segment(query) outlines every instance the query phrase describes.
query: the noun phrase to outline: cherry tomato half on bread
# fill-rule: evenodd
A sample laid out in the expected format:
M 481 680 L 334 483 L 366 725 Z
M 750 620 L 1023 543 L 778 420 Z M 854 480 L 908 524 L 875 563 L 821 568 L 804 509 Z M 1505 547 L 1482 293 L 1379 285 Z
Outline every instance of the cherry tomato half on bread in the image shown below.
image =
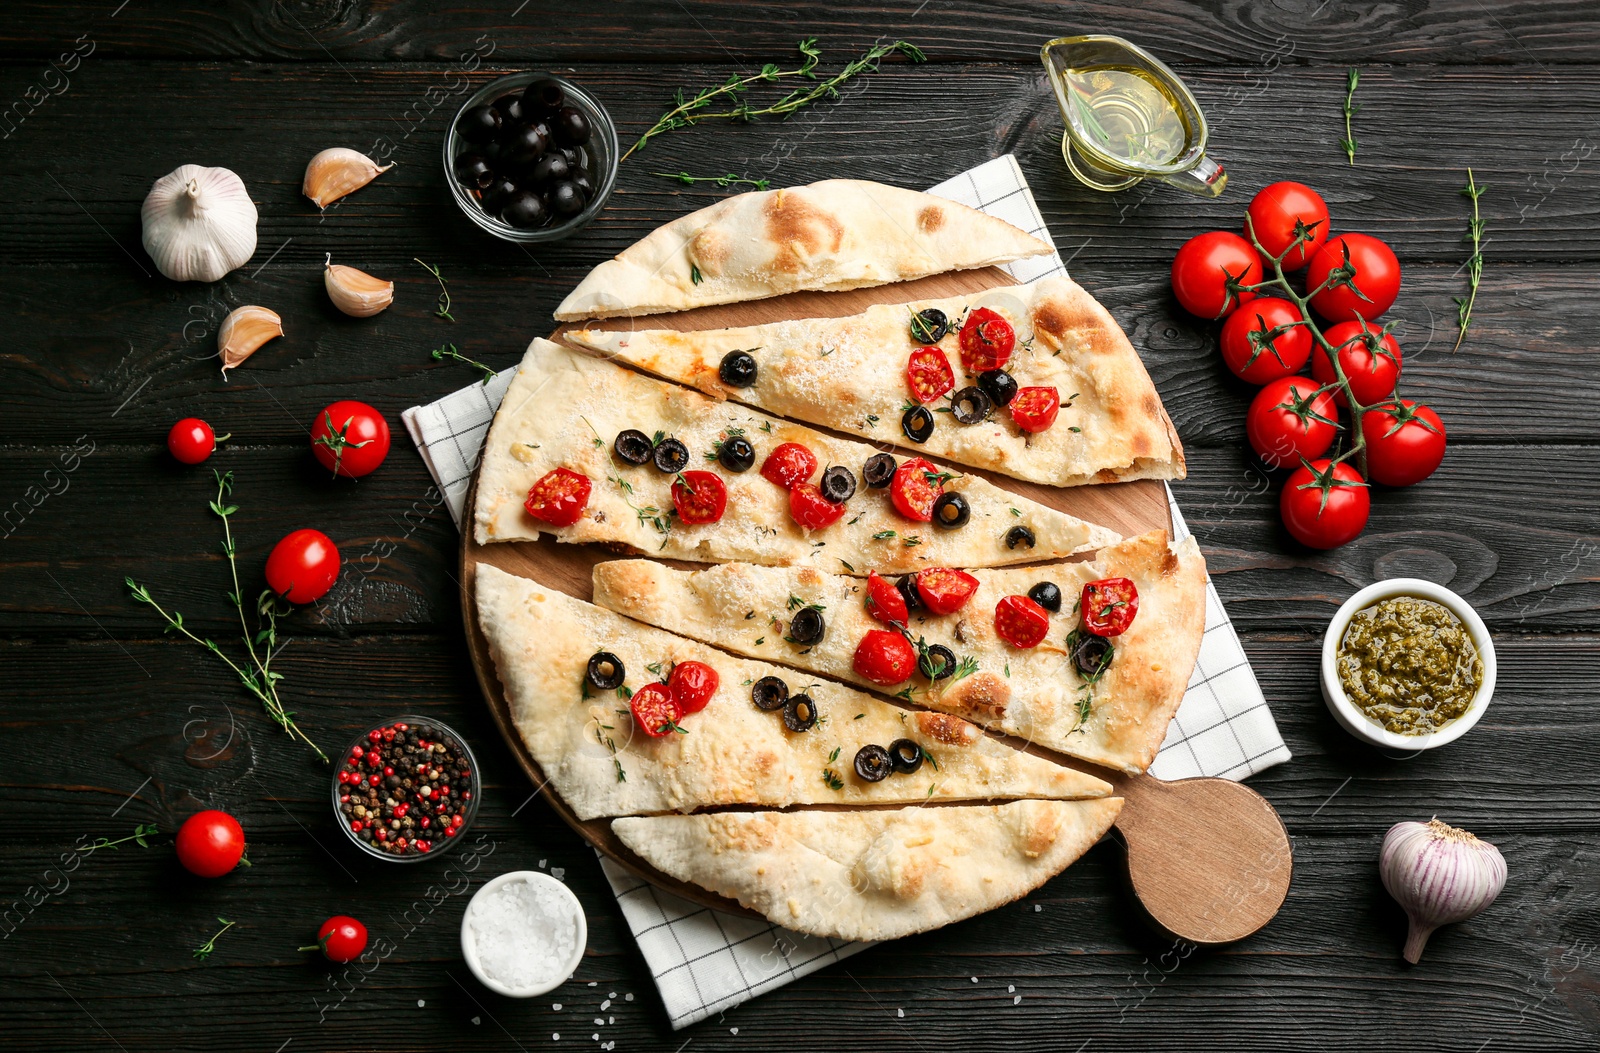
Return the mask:
M 700 524 L 715 523 L 721 519 L 727 503 L 727 489 L 721 478 L 712 472 L 699 470 L 681 472 L 671 489 L 673 503 L 680 519 L 687 524 Z
M 942 492 L 942 484 L 938 482 L 938 471 L 932 463 L 922 458 L 910 458 L 897 468 L 891 480 L 890 493 L 892 502 L 901 515 L 918 522 L 931 522 L 933 515 L 933 504 Z
M 873 571 L 869 571 L 868 580 L 868 593 L 866 601 L 868 611 L 873 617 L 882 622 L 906 624 L 909 618 L 908 605 L 896 586 Z
M 200 877 L 213 878 L 222 876 L 234 870 L 244 855 L 245 841 L 242 827 L 233 817 L 219 810 L 205 810 L 190 816 L 179 829 L 175 841 L 176 853 L 181 864 L 192 873 Z
M 973 576 L 963 571 L 949 568 L 927 568 L 919 571 L 916 578 L 917 592 L 924 605 L 934 614 L 941 615 L 953 613 L 963 607 L 977 589 L 980 582 Z
M 637 727 L 651 737 L 663 737 L 677 730 L 683 715 L 683 710 L 674 698 L 666 685 L 656 682 L 643 686 L 633 693 L 630 699 L 630 708 Z
M 330 538 L 315 529 L 299 529 L 288 534 L 275 545 L 267 560 L 265 574 L 269 587 L 288 602 L 299 604 L 311 603 L 325 595 L 337 580 L 341 564 L 339 552 Z
M 933 402 L 954 388 L 953 372 L 945 352 L 937 347 L 927 347 L 911 352 L 906 371 L 907 386 L 913 399 L 924 404 Z
M 823 529 L 838 521 L 844 514 L 847 505 L 828 501 L 818 486 L 810 483 L 803 483 L 792 488 L 789 492 L 789 505 L 791 516 L 796 523 L 808 530 Z
M 1080 611 L 1085 629 L 1098 636 L 1115 637 L 1126 631 L 1133 621 L 1138 609 L 1139 599 L 1135 584 L 1125 576 L 1097 580 L 1084 584 L 1080 598 Z
M 1367 466 L 1372 481 L 1388 486 L 1409 486 L 1429 476 L 1442 462 L 1447 442 L 1445 428 L 1440 418 L 1430 407 L 1403 398 L 1398 405 L 1368 411 L 1363 415 L 1362 426 L 1367 446 Z
M 815 471 L 818 463 L 816 457 L 806 446 L 796 443 L 782 443 L 767 456 L 760 470 L 762 476 L 775 484 L 788 489 L 807 481 Z
M 1332 394 L 1325 392 L 1317 394 L 1320 384 L 1306 377 L 1292 376 L 1270 382 L 1257 393 L 1247 412 L 1246 431 L 1249 442 L 1262 461 L 1274 469 L 1299 465 L 1301 458 L 1320 457 L 1332 444 L 1336 431 L 1337 410 Z
M 1056 421 L 1060 408 L 1060 399 L 1058 390 L 1054 386 L 1046 387 L 1021 387 L 1010 404 L 1009 409 L 1015 423 L 1023 432 L 1036 433 L 1047 429 Z
M 531 486 L 524 506 L 529 515 L 536 519 L 557 527 L 571 526 L 583 515 L 591 492 L 591 482 L 587 476 L 563 467 L 548 472 Z
M 1221 328 L 1220 349 L 1226 367 L 1243 381 L 1258 385 L 1298 373 L 1305 365 L 1312 352 L 1313 339 L 1298 309 L 1289 301 L 1274 297 L 1260 297 L 1230 314 Z
M 709 665 L 693 660 L 676 663 L 669 675 L 667 685 L 669 693 L 685 715 L 699 712 L 705 708 L 717 691 L 720 681 L 718 673 Z
M 1394 337 L 1379 326 L 1351 321 L 1328 327 L 1324 337 L 1338 350 L 1338 359 L 1357 401 L 1366 406 L 1380 402 L 1393 393 L 1401 368 L 1401 349 Z M 1312 376 L 1322 385 L 1332 384 L 1335 378 L 1333 366 L 1326 352 L 1319 344 L 1312 353 Z M 1347 401 L 1342 391 L 1334 391 L 1335 402 L 1344 407 Z
M 997 635 L 1014 647 L 1025 649 L 1033 648 L 1045 639 L 1049 630 L 1049 615 L 1045 609 L 1029 597 L 1020 595 L 1010 595 L 1001 599 L 995 608 L 995 628 Z
M 998 313 L 988 308 L 976 308 L 969 313 L 959 335 L 960 355 L 964 371 L 972 375 L 1003 368 L 1008 362 L 1015 347 L 1015 332 L 1010 323 Z
M 1347 233 L 1332 238 L 1310 259 L 1306 279 L 1308 289 L 1317 289 L 1337 270 L 1332 286 L 1311 296 L 1311 306 L 1328 321 L 1356 321 L 1357 315 L 1370 322 L 1389 309 L 1397 298 L 1401 277 L 1400 265 L 1394 253 L 1383 241 L 1365 234 Z
M 890 630 L 873 629 L 868 631 L 858 645 L 853 658 L 852 668 L 861 677 L 882 686 L 890 686 L 909 680 L 916 666 L 916 650 L 900 633 Z
M 1370 511 L 1370 493 L 1358 472 L 1348 463 L 1333 464 L 1326 458 L 1308 462 L 1310 467 L 1303 465 L 1290 475 L 1280 495 L 1280 516 L 1290 534 L 1303 544 L 1316 549 L 1331 549 L 1342 545 L 1358 537 L 1367 523 Z
M 1255 297 L 1254 293 L 1237 289 L 1236 286 L 1260 283 L 1263 277 L 1259 254 L 1241 236 L 1225 231 L 1215 231 L 1197 235 L 1184 244 L 1175 256 L 1171 269 L 1173 291 L 1180 304 L 1191 313 L 1210 319 L 1219 319 Z
M 1285 271 L 1300 270 L 1326 241 L 1329 235 L 1329 211 L 1323 199 L 1309 187 L 1297 182 L 1283 181 L 1266 186 L 1253 198 L 1248 208 L 1249 227 L 1267 255 L 1274 258 L 1283 255 L 1282 266 Z
M 339 476 L 355 478 L 370 474 L 385 460 L 391 445 L 390 429 L 384 417 L 371 406 L 358 401 L 346 400 L 330 404 L 319 415 L 311 427 L 310 438 L 314 455 L 323 467 Z
M 318 950 L 330 961 L 342 964 L 355 960 L 367 946 L 368 932 L 363 923 L 349 916 L 335 916 L 327 919 L 318 929 L 316 944 L 299 948 L 300 951 Z
M 181 463 L 191 465 L 202 463 L 212 455 L 218 441 L 213 430 L 209 424 L 197 418 L 186 418 L 175 423 L 169 431 L 167 438 L 167 446 L 172 456 Z

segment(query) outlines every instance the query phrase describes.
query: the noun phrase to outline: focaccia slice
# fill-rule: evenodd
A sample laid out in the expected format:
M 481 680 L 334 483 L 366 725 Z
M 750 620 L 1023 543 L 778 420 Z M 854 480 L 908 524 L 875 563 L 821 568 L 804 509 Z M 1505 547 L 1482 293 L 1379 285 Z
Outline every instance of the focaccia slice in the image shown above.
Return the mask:
M 1176 432 L 1137 353 L 1108 311 L 1079 286 L 1064 276 L 958 297 L 876 306 L 850 317 L 801 319 L 748 327 L 700 331 L 582 329 L 561 334 L 566 342 L 724 398 L 877 441 L 908 445 L 900 423 L 911 393 L 907 379 L 908 361 L 926 345 L 913 338 L 910 322 L 919 310 L 938 309 L 952 322 L 951 332 L 939 342 L 953 375 L 953 389 L 928 405 L 948 410 L 954 394 L 977 383 L 977 376 L 964 373 L 959 346 L 959 322 L 977 307 L 995 311 L 1014 328 L 1016 347 L 1006 367 L 1018 387 L 1054 387 L 1062 405 L 1054 423 L 1040 432 L 1026 433 L 1013 421 L 1009 409 L 996 407 L 985 421 L 963 425 L 949 412 L 935 412 L 933 434 L 915 449 L 922 453 L 1048 485 L 1067 486 L 1148 478 L 1184 478 L 1186 462 Z M 757 362 L 756 382 L 743 388 L 724 383 L 718 371 L 725 354 L 746 350 Z
M 480 622 L 520 735 L 553 788 L 581 819 L 729 805 L 873 804 L 972 799 L 1098 797 L 1110 792 L 1109 784 L 1015 749 L 948 714 L 907 711 L 840 684 L 813 683 L 765 663 L 735 658 L 708 646 L 648 626 L 483 563 L 476 566 L 475 595 Z M 624 695 L 669 674 L 674 662 L 696 660 L 715 668 L 721 684 L 707 707 L 681 721 L 684 732 L 654 739 L 636 728 Z M 857 750 L 868 744 L 887 746 L 900 737 L 914 740 L 934 758 L 913 774 L 866 782 L 852 768 Z M 785 676 L 794 694 L 809 694 L 822 717 L 808 732 L 789 732 L 779 712 L 758 710 L 751 698 L 752 683 L 768 675 Z M 625 690 L 599 692 L 585 686 L 586 663 L 600 650 L 618 657 L 626 669 Z
M 834 677 L 967 719 L 1084 760 L 1130 772 L 1144 771 L 1153 760 L 1186 688 L 1197 655 L 1205 620 L 1205 565 L 1192 536 L 1170 546 L 1165 532 L 1155 531 L 1102 550 L 1092 562 L 974 571 L 980 586 L 962 609 L 944 617 L 914 610 L 908 628 L 911 639 L 949 647 L 961 665 L 952 677 L 934 682 L 919 673 L 903 684 L 883 687 L 859 677 L 851 667 L 855 649 L 868 630 L 887 628 L 866 611 L 867 584 L 860 578 L 819 573 L 812 568 L 770 568 L 734 563 L 689 573 L 641 560 L 606 562 L 593 568 L 595 602 L 639 620 L 663 625 L 731 651 Z M 1065 648 L 1068 634 L 1081 625 L 1076 603 L 1085 582 L 1108 577 L 1130 577 L 1139 592 L 1139 608 L 1130 628 L 1114 640 L 1114 658 L 1095 684 L 1086 682 Z M 996 604 L 1007 595 L 1025 595 L 1039 581 L 1055 582 L 1064 600 L 1043 643 L 1028 650 L 1013 647 L 998 636 L 994 624 Z M 823 604 L 827 630 L 819 642 L 801 647 L 770 628 L 771 618 L 783 625 L 791 610 L 807 604 Z
M 807 564 L 838 572 L 870 564 L 901 571 L 932 565 L 989 566 L 1067 556 L 1116 542 L 1117 534 L 1002 490 L 977 477 L 941 471 L 945 490 L 960 491 L 970 507 L 970 520 L 954 530 L 912 520 L 898 513 L 887 489 L 872 489 L 860 482 L 837 522 L 819 530 L 805 530 L 791 517 L 788 491 L 759 474 L 765 456 L 785 441 L 799 443 L 811 450 L 818 463 L 814 481 L 828 465 L 845 465 L 860 479 L 865 461 L 879 451 L 862 443 L 830 436 L 720 401 L 541 339 L 533 342 L 495 417 L 482 456 L 474 517 L 477 542 L 535 539 L 544 531 L 564 542 L 609 542 L 654 555 L 703 562 L 736 560 L 773 565 Z M 691 526 L 675 517 L 671 491 L 674 478 L 650 464 L 633 468 L 612 455 L 615 436 L 628 429 L 675 438 L 688 446 L 689 469 L 714 472 L 727 487 L 727 506 L 719 522 Z M 530 516 L 523 507 L 532 484 L 558 467 L 581 473 L 592 486 L 583 516 L 570 526 L 553 527 Z M 741 474 L 727 471 L 714 459 L 716 446 L 737 431 L 755 447 L 755 466 Z M 1007 533 L 1021 525 L 1031 531 L 1034 544 L 1007 544 Z M 895 533 L 893 545 L 884 544 L 885 531 Z
M 949 271 L 971 269 L 1050 253 L 1049 244 L 1003 221 L 941 197 L 868 181 L 835 179 L 804 186 L 735 195 L 662 226 L 615 257 L 595 267 L 555 311 L 556 320 L 633 316 L 765 298 L 802 290 L 838 290 L 875 286 Z
M 884 940 L 929 930 L 982 913 L 1026 895 L 1069 866 L 1108 831 L 1122 807 L 1122 798 L 1072 802 L 1028 800 L 997 805 L 924 807 L 862 811 L 754 812 L 616 819 L 611 827 L 626 846 L 661 871 L 733 899 L 789 930 L 845 940 Z

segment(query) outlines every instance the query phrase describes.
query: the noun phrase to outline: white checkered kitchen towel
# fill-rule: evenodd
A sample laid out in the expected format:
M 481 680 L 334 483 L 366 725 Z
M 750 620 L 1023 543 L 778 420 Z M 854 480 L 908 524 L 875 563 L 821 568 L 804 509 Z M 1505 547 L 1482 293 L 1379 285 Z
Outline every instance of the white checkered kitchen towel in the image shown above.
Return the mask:
M 798 934 L 768 923 L 709 910 L 661 891 L 603 857 L 601 863 L 657 984 L 674 1028 L 684 1027 L 872 946 Z M 1290 758 L 1216 589 L 1208 581 L 1206 625 L 1194 675 L 1151 772 L 1167 780 L 1206 775 L 1241 779 Z M 490 423 L 514 371 L 505 371 L 487 384 L 475 384 L 428 405 L 407 409 L 402 418 L 460 525 L 466 492 Z M 1014 157 L 1006 154 L 931 188 L 932 193 L 972 206 L 1048 240 L 1050 233 Z M 1058 253 L 1009 264 L 1005 269 L 1023 283 L 1067 271 Z M 1176 537 L 1187 536 L 1188 529 L 1168 489 Z

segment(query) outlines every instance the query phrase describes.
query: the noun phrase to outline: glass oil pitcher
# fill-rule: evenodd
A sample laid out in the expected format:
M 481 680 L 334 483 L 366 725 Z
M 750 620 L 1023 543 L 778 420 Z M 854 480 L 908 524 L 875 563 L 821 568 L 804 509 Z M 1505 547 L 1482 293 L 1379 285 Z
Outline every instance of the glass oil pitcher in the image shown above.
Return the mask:
M 1136 45 L 1113 35 L 1087 35 L 1054 39 L 1042 47 L 1041 56 L 1066 124 L 1061 150 L 1067 166 L 1081 183 L 1101 191 L 1124 190 L 1149 177 L 1203 196 L 1218 196 L 1228 182 L 1225 168 L 1204 154 L 1208 135 L 1205 118 L 1190 91 L 1170 68 Z

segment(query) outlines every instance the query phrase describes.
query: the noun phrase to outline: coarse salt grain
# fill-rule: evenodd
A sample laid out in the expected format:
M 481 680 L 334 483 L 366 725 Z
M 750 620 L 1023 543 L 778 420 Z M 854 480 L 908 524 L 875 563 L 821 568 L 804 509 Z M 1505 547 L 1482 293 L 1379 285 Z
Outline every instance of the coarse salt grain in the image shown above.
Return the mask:
M 555 890 L 528 881 L 511 881 L 474 900 L 467 923 L 472 934 L 480 967 L 486 976 L 514 991 L 542 986 L 565 978 L 564 972 L 576 949 L 577 930 L 568 902 Z

